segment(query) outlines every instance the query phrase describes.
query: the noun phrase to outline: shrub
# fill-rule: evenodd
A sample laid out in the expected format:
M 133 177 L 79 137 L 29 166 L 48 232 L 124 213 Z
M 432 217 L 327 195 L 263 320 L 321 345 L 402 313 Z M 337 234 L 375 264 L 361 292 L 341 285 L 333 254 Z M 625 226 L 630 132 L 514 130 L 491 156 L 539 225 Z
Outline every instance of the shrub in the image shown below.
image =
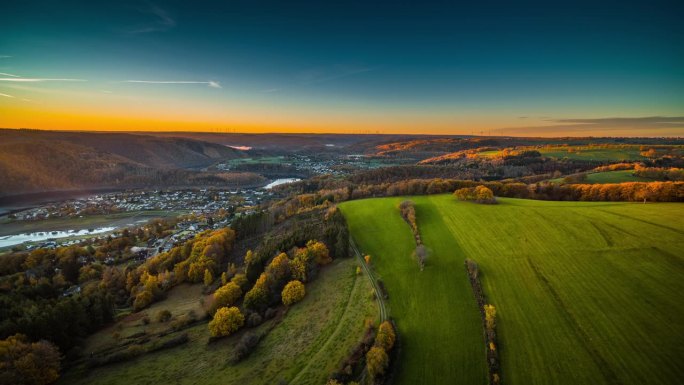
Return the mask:
M 213 275 L 209 269 L 205 269 L 204 274 L 203 281 L 205 286 L 210 286 L 213 281 Z
M 171 319 L 172 315 L 170 311 L 165 309 L 157 313 L 157 321 L 162 323 L 165 322 L 169 321 Z
M 233 276 L 231 280 L 232 283 L 234 283 L 244 290 L 247 286 L 249 282 L 245 274 L 240 273 Z
M 179 336 L 169 339 L 163 342 L 157 342 L 152 345 L 149 349 L 150 352 L 155 351 L 172 348 L 186 343 L 189 341 L 189 337 L 187 333 L 184 333 Z
M 264 315 L 266 319 L 270 319 L 274 318 L 277 314 L 277 309 L 273 308 L 268 308 L 265 312 L 265 314 Z
M 303 283 L 297 280 L 293 280 L 288 283 L 285 287 L 282 292 L 282 299 L 283 303 L 287 306 L 291 305 L 300 301 L 304 298 L 305 294 L 305 288 Z
M 486 304 L 485 306 L 484 304 L 485 314 L 486 328 L 489 330 L 494 330 L 496 325 L 496 311 L 495 306 L 490 304 Z
M 388 352 L 393 348 L 396 338 L 395 331 L 390 321 L 384 321 L 379 327 L 378 332 L 375 339 L 375 345 L 382 348 Z
M 151 292 L 146 290 L 142 291 L 136 295 L 133 305 L 135 311 L 138 311 L 148 306 L 152 302 L 153 298 L 153 296 Z
M 475 187 L 467 187 L 456 190 L 453 195 L 456 199 L 464 201 L 473 201 L 477 203 L 491 204 L 496 203 L 492 190 L 487 187 L 482 185 Z
M 389 359 L 385 350 L 379 347 L 374 346 L 367 352 L 366 357 L 366 362 L 369 375 L 374 379 L 384 374 L 389 362 Z
M 260 314 L 255 312 L 255 313 L 250 314 L 247 318 L 247 326 L 250 327 L 255 327 L 259 325 L 263 322 L 263 319 Z
M 262 309 L 267 305 L 268 305 L 270 293 L 269 288 L 270 278 L 266 273 L 262 273 L 254 285 L 246 294 L 244 300 L 244 304 L 246 308 L 251 309 Z
M 238 330 L 244 323 L 244 316 L 237 307 L 222 307 L 216 312 L 212 321 L 210 321 L 208 326 L 212 337 L 227 336 Z
M 242 296 L 242 291 L 238 285 L 233 282 L 229 282 L 229 283 L 221 287 L 214 292 L 213 298 L 212 309 L 212 314 L 217 309 L 223 307 L 231 306 Z
M 248 332 L 244 334 L 236 346 L 231 360 L 234 364 L 249 356 L 256 348 L 260 340 L 259 336 L 253 333 Z

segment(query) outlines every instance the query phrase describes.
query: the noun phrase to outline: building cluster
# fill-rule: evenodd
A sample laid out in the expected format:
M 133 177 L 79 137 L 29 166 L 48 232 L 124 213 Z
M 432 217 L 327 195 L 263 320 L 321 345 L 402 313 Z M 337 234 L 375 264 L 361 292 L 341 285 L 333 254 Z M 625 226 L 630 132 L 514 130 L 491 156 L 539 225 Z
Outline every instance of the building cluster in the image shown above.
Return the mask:
M 272 197 L 272 192 L 262 189 L 223 190 L 219 189 L 183 189 L 181 190 L 131 190 L 120 192 L 93 195 L 88 197 L 73 199 L 29 209 L 12 214 L 13 219 L 20 220 L 41 220 L 51 218 L 63 218 L 102 214 L 111 214 L 124 212 L 145 211 L 180 211 L 200 214 L 213 212 L 226 207 L 227 203 L 243 206 L 254 206 Z

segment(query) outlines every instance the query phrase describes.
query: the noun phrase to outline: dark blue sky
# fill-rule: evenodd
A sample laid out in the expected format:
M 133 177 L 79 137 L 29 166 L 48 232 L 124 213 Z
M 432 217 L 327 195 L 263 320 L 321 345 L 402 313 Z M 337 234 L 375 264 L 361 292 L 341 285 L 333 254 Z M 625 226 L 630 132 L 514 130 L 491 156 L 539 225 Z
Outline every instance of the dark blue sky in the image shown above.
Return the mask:
M 555 119 L 684 115 L 684 8 L 677 2 L 551 2 L 413 2 L 253 1 L 205 2 L 175 1 L 5 1 L 0 16 L 0 57 L 0 72 L 37 81 L 25 83 L 8 80 L 0 82 L 0 93 L 14 97 L 0 98 L 0 105 L 17 112 L 38 108 L 22 106 L 19 99 L 42 101 L 42 110 L 52 113 L 87 108 L 94 115 L 112 114 L 112 104 L 126 111 L 131 99 L 149 102 L 149 117 L 141 109 L 118 117 L 128 119 L 196 120 L 226 128 L 336 131 L 357 129 L 386 131 L 445 132 L 546 124 Z M 85 80 L 81 81 L 39 81 L 48 78 Z M 106 94 L 88 98 L 88 92 Z

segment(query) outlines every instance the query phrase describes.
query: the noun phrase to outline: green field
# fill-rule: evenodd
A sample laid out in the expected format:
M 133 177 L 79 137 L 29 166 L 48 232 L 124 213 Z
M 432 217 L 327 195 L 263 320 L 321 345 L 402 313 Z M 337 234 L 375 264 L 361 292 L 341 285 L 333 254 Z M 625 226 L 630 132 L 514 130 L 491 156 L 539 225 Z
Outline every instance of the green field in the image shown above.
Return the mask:
M 646 159 L 640 155 L 640 150 L 639 146 L 634 146 L 625 148 L 603 148 L 581 147 L 561 147 L 543 148 L 538 150 L 544 157 L 565 158 L 580 160 L 595 161 L 633 161 Z
M 207 346 L 209 335 L 205 321 L 186 330 L 191 338 L 187 344 L 167 350 L 147 354 L 132 361 L 102 367 L 89 371 L 79 368 L 68 371 L 60 382 L 64 384 L 221 384 L 277 384 L 281 380 L 293 384 L 323 384 L 349 352 L 362 338 L 366 322 L 377 322 L 378 311 L 376 302 L 371 298 L 371 284 L 365 276 L 356 274 L 356 261 L 352 258 L 337 261 L 324 269 L 316 280 L 308 285 L 305 299 L 291 308 L 280 323 L 276 325 L 259 344 L 257 348 L 248 358 L 237 364 L 233 365 L 228 362 L 235 346 L 244 331 Z M 179 310 L 196 309 L 201 295 L 196 286 L 185 285 L 173 289 L 168 299 L 156 304 L 145 312 L 151 315 L 162 309 Z M 103 330 L 92 337 L 87 344 L 88 348 L 101 349 L 113 341 L 110 334 L 117 330 L 117 326 Z M 124 325 L 121 335 L 129 335 L 140 331 L 139 320 Z M 252 331 L 263 332 L 276 321 L 268 321 Z M 147 331 L 154 331 L 154 320 Z
M 480 319 L 463 267 L 464 258 L 471 258 L 479 263 L 488 301 L 496 305 L 503 383 L 511 384 L 678 384 L 683 376 L 684 306 L 678 295 L 684 290 L 684 205 L 589 202 L 559 202 L 500 199 L 499 205 L 481 205 L 456 201 L 449 195 L 415 197 L 419 228 L 424 241 L 432 253 L 423 273 L 411 256 L 413 243 L 410 231 L 399 215 L 397 206 L 404 198 L 372 199 L 348 202 L 341 205 L 353 235 L 363 251 L 371 254 L 376 273 L 385 282 L 389 295 L 390 314 L 398 323 L 402 346 L 397 384 L 477 384 L 486 382 L 484 350 Z
M 617 171 L 612 171 L 588 173 L 587 175 L 587 179 L 580 183 L 595 184 L 619 183 L 630 182 L 653 182 L 658 180 L 635 176 L 633 170 L 619 170 Z M 548 182 L 559 183 L 564 183 L 564 176 L 559 178 L 552 179 Z
M 562 159 L 563 158 L 591 161 L 636 161 L 646 159 L 640 153 L 640 146 L 630 146 L 622 148 L 601 148 L 581 146 L 561 146 L 558 147 L 535 148 L 542 156 Z M 494 157 L 501 154 L 500 150 L 481 151 L 477 154 L 484 157 Z

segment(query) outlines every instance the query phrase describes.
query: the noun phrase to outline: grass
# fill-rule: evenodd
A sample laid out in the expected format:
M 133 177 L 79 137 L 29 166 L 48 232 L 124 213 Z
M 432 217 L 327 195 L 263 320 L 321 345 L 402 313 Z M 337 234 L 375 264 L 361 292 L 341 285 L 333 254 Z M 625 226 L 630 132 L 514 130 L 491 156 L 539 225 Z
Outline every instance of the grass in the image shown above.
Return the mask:
M 636 161 L 646 159 L 640 155 L 640 150 L 639 146 L 633 146 L 622 148 L 596 148 L 588 147 L 574 146 L 572 147 L 556 147 L 544 148 L 537 150 L 544 156 L 558 158 L 566 158 L 578 160 L 597 161 Z M 573 151 L 567 151 L 571 149 Z
M 166 383 L 189 384 L 275 384 L 282 380 L 295 384 L 323 384 L 352 348 L 361 340 L 366 322 L 375 322 L 377 317 L 377 305 L 371 297 L 371 285 L 364 275 L 355 275 L 356 263 L 354 259 L 336 260 L 331 266 L 325 268 L 313 283 L 307 284 L 307 294 L 304 300 L 291 308 L 282 321 L 273 328 L 249 357 L 238 364 L 232 365 L 228 363 L 236 344 L 244 331 L 210 345 L 206 343 L 209 336 L 205 321 L 186 330 L 191 338 L 187 344 L 168 350 L 147 354 L 132 361 L 99 368 L 89 372 L 82 369 L 70 370 L 63 379 L 61 383 L 78 384 L 155 384 Z M 183 295 L 174 292 L 189 290 L 192 286 L 182 286 L 174 289 L 170 298 L 156 305 L 160 309 L 166 308 L 174 312 L 173 306 L 189 306 Z M 275 322 L 268 321 L 252 331 L 263 332 Z M 104 330 L 91 338 L 97 340 L 110 331 Z M 191 306 L 199 301 L 200 294 L 194 293 L 195 302 L 190 302 Z
M 588 173 L 586 180 L 579 183 L 594 184 L 622 183 L 627 182 L 654 182 L 658 179 L 650 179 L 634 175 L 634 170 L 619 170 L 617 171 L 611 171 Z M 549 182 L 556 183 L 564 183 L 564 177 L 550 179 Z
M 400 216 L 397 207 L 402 198 L 389 198 L 348 202 L 340 206 L 347 219 L 354 237 L 362 251 L 371 255 L 371 262 L 379 278 L 383 280 L 390 297 L 388 303 L 390 314 L 397 322 L 401 343 L 402 354 L 398 366 L 397 384 L 485 384 L 487 379 L 481 324 L 476 304 L 463 268 L 463 257 L 452 237 L 442 233 L 438 223 L 419 222 L 419 226 L 423 226 L 424 242 L 433 250 L 428 266 L 421 273 L 417 262 L 410 257 L 415 245 L 409 227 Z
M 641 177 L 634 175 L 634 170 L 619 170 L 617 171 L 613 171 L 590 173 L 587 176 L 587 183 L 598 184 L 614 183 L 633 182 L 651 182 L 656 180 Z
M 422 274 L 410 256 L 413 246 L 408 226 L 402 222 L 396 206 L 403 198 L 376 199 L 348 202 L 341 206 L 359 246 L 372 255 L 376 270 L 385 281 L 390 295 L 390 313 L 397 319 L 403 346 L 398 383 L 484 383 L 484 369 L 470 361 L 484 362 L 481 328 L 474 303 L 463 297 L 469 293 L 462 263 L 466 257 L 479 262 L 487 299 L 497 307 L 499 340 L 503 379 L 506 384 L 677 384 L 684 375 L 681 359 L 684 340 L 684 305 L 678 296 L 684 289 L 684 261 L 681 251 L 684 244 L 684 205 L 586 202 L 554 202 L 502 199 L 498 205 L 481 205 L 454 201 L 449 195 L 412 197 L 416 204 L 419 226 L 425 243 L 433 252 Z

